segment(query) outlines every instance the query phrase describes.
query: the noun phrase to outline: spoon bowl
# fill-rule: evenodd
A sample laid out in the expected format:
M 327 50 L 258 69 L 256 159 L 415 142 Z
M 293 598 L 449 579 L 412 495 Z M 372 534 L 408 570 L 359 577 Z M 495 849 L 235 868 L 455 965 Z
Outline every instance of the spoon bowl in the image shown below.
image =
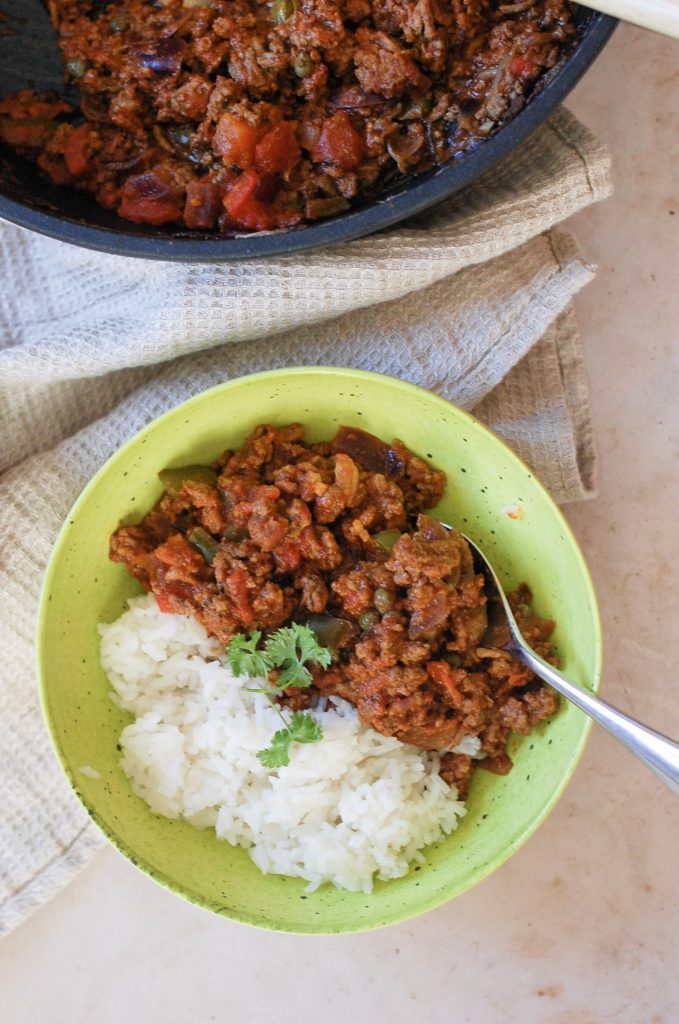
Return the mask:
M 495 569 L 483 551 L 469 536 L 462 535 L 469 545 L 487 582 L 496 592 L 503 610 L 509 632 L 509 641 L 505 648 L 509 653 L 605 729 L 645 764 L 674 792 L 679 794 L 679 743 L 632 718 L 571 681 L 536 652 L 527 642 L 523 636 Z M 450 525 L 439 520 L 444 528 L 452 530 Z

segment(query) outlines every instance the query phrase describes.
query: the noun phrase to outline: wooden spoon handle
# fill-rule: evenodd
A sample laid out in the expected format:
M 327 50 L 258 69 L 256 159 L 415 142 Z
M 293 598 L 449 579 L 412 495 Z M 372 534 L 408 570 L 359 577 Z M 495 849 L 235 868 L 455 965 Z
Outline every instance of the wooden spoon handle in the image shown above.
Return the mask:
M 679 38 L 679 0 L 596 0 L 585 5 L 602 12 L 644 28 L 675 38 Z

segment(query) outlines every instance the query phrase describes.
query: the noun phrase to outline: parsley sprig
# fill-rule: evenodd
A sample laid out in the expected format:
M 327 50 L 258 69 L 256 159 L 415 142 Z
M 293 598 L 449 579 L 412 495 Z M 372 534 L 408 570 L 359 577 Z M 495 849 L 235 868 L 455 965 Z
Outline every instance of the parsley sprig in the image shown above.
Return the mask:
M 322 739 L 322 730 L 309 712 L 295 712 L 287 722 L 274 698 L 290 687 L 307 688 L 312 684 L 312 676 L 307 664 L 316 664 L 327 669 L 332 659 L 331 652 L 319 644 L 315 634 L 308 626 L 295 623 L 270 633 L 261 649 L 262 632 L 255 629 L 249 636 L 238 634 L 232 638 L 227 647 L 228 661 L 235 675 L 253 677 L 265 677 L 269 686 L 248 688 L 250 692 L 261 693 L 266 697 L 281 719 L 284 727 L 275 733 L 269 747 L 258 752 L 257 756 L 264 766 L 272 769 L 289 765 L 289 747 L 293 742 L 312 743 Z M 275 670 L 276 675 L 272 683 L 268 674 Z
M 227 647 L 227 653 L 230 666 L 235 675 L 239 676 L 258 677 L 262 676 L 266 678 L 270 667 L 264 652 L 257 649 L 260 640 L 262 635 L 260 631 L 255 630 L 248 637 L 243 634 L 236 634 L 230 641 Z
M 311 743 L 319 741 L 322 737 L 322 730 L 317 722 L 309 713 L 295 712 L 291 717 L 289 725 L 275 733 L 269 747 L 258 752 L 257 756 L 264 766 L 271 769 L 285 766 L 289 764 L 289 749 L 292 742 Z

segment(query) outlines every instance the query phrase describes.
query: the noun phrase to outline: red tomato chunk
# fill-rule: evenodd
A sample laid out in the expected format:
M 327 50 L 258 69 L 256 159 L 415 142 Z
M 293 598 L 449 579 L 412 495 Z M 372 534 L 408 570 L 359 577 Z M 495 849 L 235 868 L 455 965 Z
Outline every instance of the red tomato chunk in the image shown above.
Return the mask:
M 361 162 L 365 154 L 366 149 L 364 141 L 352 124 L 346 112 L 341 109 L 325 122 L 319 139 L 313 151 L 313 160 L 333 164 L 345 170 L 355 169 Z
M 184 204 L 184 190 L 173 186 L 163 173 L 154 171 L 128 178 L 121 191 L 122 201 L 118 211 L 120 216 L 137 223 L 144 223 L 157 226 L 181 220 Z
M 243 170 L 248 170 L 253 166 L 256 146 L 259 134 L 257 129 L 245 121 L 228 113 L 223 114 L 218 123 L 213 140 L 213 147 L 222 158 L 226 164 L 233 165 Z
M 296 135 L 294 122 L 288 121 L 283 121 L 267 131 L 255 149 L 255 165 L 258 171 L 273 173 L 287 174 L 298 162 L 301 156 L 301 150 Z

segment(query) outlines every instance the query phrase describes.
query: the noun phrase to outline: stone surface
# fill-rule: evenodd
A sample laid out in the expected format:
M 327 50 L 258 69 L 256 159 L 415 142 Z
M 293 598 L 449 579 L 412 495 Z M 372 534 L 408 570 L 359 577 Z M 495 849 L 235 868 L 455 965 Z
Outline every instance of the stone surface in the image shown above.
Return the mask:
M 553 814 L 510 862 L 474 890 L 421 919 L 377 933 L 339 938 L 290 937 L 259 932 L 216 919 L 162 891 L 109 849 L 75 883 L 0 945 L 0 1020 L 6 1024 L 118 1024 L 122 1022 L 307 1022 L 319 1016 L 327 1024 L 427 1021 L 431 1024 L 603 1024 L 670 1024 L 679 1018 L 678 806 L 675 798 L 611 739 L 595 730 L 573 781 Z M 587 350 L 601 460 L 599 499 L 567 510 L 592 567 L 602 606 L 605 641 L 604 697 L 679 738 L 678 682 L 673 663 L 679 607 L 679 578 L 674 569 L 679 501 L 679 258 L 679 43 L 623 26 L 570 99 L 570 107 L 609 145 L 615 160 L 616 194 L 612 200 L 575 218 L 571 226 L 600 273 L 577 303 Z

